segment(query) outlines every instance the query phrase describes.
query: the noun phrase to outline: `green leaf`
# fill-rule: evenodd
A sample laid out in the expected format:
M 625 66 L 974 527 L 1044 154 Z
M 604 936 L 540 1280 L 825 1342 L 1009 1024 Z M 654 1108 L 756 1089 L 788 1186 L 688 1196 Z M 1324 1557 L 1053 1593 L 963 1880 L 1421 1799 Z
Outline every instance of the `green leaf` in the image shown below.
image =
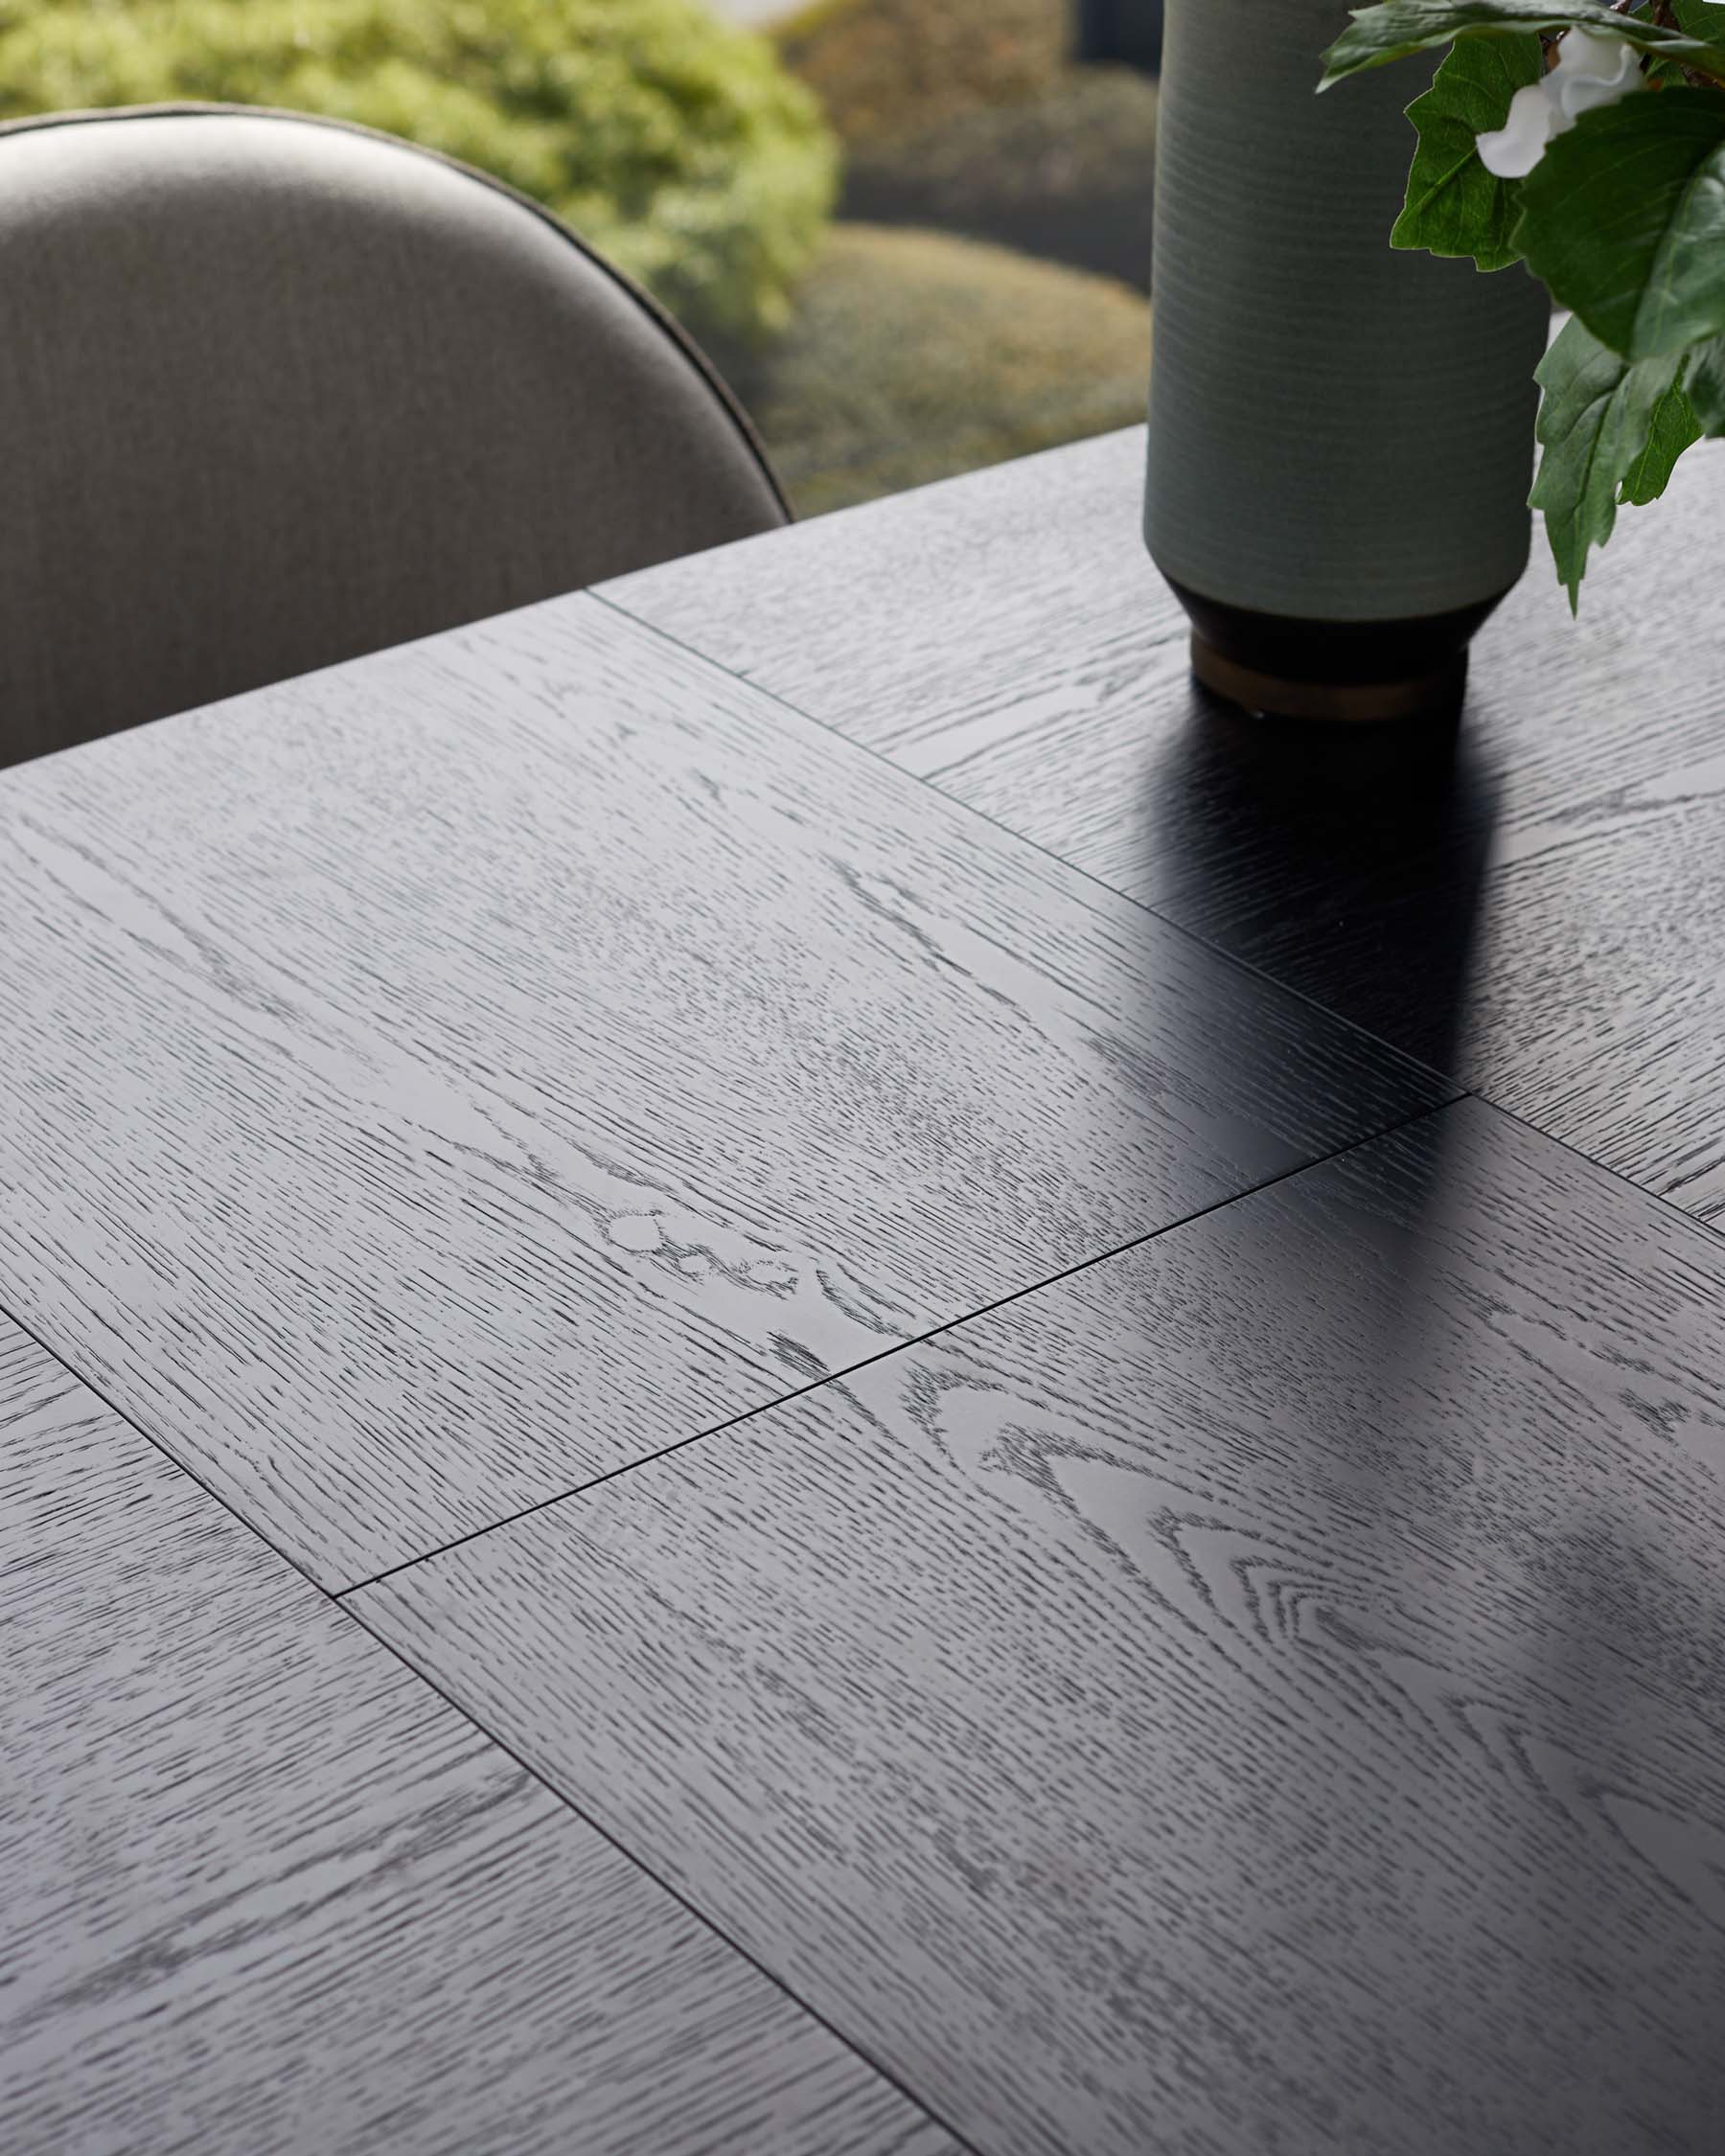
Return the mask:
M 1655 406 L 1645 446 L 1624 475 L 1620 500 L 1625 505 L 1647 505 L 1663 494 L 1678 459 L 1701 436 L 1701 427 L 1682 383 L 1675 379 Z
M 1719 0 L 1673 0 L 1672 11 L 1681 29 L 1688 34 L 1717 44 L 1725 45 L 1725 4 L 1719 4 Z
M 1546 0 L 1384 0 L 1384 4 L 1354 11 L 1352 23 L 1323 56 L 1325 72 L 1319 87 L 1324 90 L 1350 75 L 1460 37 L 1556 32 L 1577 25 L 1605 31 L 1645 51 L 1695 51 L 1704 41 L 1636 17 L 1622 15 L 1595 0 L 1572 0 L 1572 5 L 1549 5 Z
M 1600 341 L 1633 361 L 1676 353 L 1725 329 L 1725 93 L 1710 89 L 1669 88 L 1590 112 L 1552 144 L 1521 189 L 1523 214 L 1514 236 L 1530 267 Z
M 1543 512 L 1552 551 L 1575 609 L 1590 549 L 1606 543 L 1614 527 L 1621 487 L 1639 470 L 1649 480 L 1657 470 L 1657 452 L 1650 450 L 1655 423 L 1683 364 L 1678 355 L 1668 355 L 1631 363 L 1595 338 L 1579 320 L 1571 319 L 1550 348 L 1535 374 L 1544 391 L 1537 435 L 1544 451 L 1530 504 Z
M 1717 337 L 1698 345 L 1689 356 L 1685 386 L 1690 402 L 1702 432 L 1709 437 L 1725 436 L 1725 337 Z
M 1521 259 L 1511 236 L 1519 212 L 1519 182 L 1501 180 L 1486 170 L 1475 149 L 1478 134 L 1504 128 L 1515 91 L 1538 81 L 1543 70 L 1543 52 L 1537 35 L 1530 34 L 1460 40 L 1438 71 L 1431 89 L 1408 108 L 1420 139 L 1410 177 L 1406 206 L 1391 234 L 1392 246 L 1449 257 L 1472 256 L 1482 270 L 1499 270 Z

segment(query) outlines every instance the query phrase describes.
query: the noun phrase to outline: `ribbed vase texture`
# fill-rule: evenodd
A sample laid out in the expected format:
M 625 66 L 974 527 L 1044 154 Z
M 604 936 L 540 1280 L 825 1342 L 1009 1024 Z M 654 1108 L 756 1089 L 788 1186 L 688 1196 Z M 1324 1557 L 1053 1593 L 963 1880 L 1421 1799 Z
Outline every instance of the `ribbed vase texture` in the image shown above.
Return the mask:
M 1484 276 L 1469 263 L 1390 249 L 1415 140 L 1404 107 L 1428 85 L 1438 56 L 1423 55 L 1315 94 L 1322 52 L 1347 21 L 1342 0 L 1169 0 L 1162 94 L 1154 266 L 1155 334 L 1145 531 L 1152 557 L 1175 583 L 1235 607 L 1313 621 L 1392 621 L 1460 608 L 1506 590 L 1528 563 L 1535 390 L 1531 378 L 1545 342 L 1549 306 L 1542 288 L 1520 267 Z

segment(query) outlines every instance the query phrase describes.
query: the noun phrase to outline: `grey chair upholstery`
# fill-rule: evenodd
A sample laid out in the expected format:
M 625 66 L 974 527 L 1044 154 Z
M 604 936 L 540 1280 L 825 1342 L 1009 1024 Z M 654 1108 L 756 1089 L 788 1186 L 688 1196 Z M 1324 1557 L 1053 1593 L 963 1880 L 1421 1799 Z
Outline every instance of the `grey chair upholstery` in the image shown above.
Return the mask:
M 0 126 L 0 765 L 782 523 L 786 506 L 747 423 L 702 357 L 659 310 L 535 205 L 461 166 L 368 130 L 257 109 L 198 106 L 57 116 Z

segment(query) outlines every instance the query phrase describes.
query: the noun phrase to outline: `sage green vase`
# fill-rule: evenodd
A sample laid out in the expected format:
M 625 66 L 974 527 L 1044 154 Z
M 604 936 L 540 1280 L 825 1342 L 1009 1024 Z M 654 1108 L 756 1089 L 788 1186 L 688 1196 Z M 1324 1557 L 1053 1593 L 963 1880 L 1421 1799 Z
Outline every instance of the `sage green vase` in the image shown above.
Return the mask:
M 1436 55 L 1393 64 L 1315 96 L 1322 52 L 1347 22 L 1346 0 L 1169 0 L 1162 89 L 1153 277 L 1154 331 L 1145 531 L 1149 551 L 1194 620 L 1193 668 L 1207 684 L 1251 709 L 1307 718 L 1384 718 L 1460 701 L 1468 638 L 1526 568 L 1530 543 L 1530 488 L 1537 395 L 1531 377 L 1546 340 L 1550 302 L 1522 268 L 1483 275 L 1471 264 L 1390 249 L 1415 140 L 1404 107 L 1429 84 Z

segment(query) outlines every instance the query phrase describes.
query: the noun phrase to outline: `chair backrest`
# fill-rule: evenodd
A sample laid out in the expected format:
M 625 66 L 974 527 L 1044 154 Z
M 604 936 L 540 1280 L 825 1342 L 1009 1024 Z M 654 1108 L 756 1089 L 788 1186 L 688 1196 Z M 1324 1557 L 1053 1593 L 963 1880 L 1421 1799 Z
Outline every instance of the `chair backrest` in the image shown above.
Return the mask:
M 465 167 L 368 130 L 261 109 L 199 106 L 56 116 L 0 127 L 0 765 L 782 523 L 786 506 L 745 419 L 697 350 L 654 305 L 540 209 Z

